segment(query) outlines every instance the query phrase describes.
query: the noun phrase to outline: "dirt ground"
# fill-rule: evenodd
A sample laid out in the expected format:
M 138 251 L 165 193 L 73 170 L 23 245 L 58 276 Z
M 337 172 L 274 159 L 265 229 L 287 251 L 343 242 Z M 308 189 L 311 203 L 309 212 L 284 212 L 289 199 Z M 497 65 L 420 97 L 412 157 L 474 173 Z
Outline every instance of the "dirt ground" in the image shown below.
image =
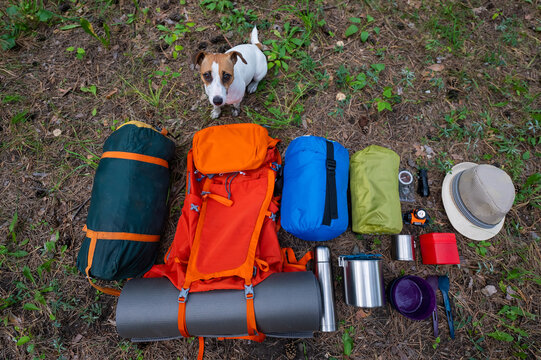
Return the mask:
M 339 141 L 352 154 L 374 143 L 392 149 L 401 156 L 401 168 L 417 173 L 419 167 L 427 167 L 431 196 L 402 204 L 403 211 L 424 207 L 433 219 L 427 229 L 405 225 L 402 233 L 453 232 L 440 197 L 442 180 L 452 166 L 464 161 L 497 165 L 509 173 L 514 182 L 517 197 L 501 232 L 488 242 L 474 242 L 456 233 L 461 266 L 423 266 L 419 254 L 415 263 L 390 260 L 390 236 L 357 235 L 350 230 L 325 244 L 332 250 L 338 329 L 333 333 L 316 333 L 312 339 L 267 339 L 262 343 L 206 338 L 205 359 L 497 359 L 541 357 L 540 299 L 541 143 L 541 4 L 540 0 L 384 1 L 259 1 L 193 0 L 0 1 L 0 32 L 3 50 L 0 54 L 0 359 L 196 359 L 197 339 L 133 344 L 117 335 L 115 325 L 116 298 L 95 292 L 75 266 L 94 176 L 105 139 L 124 121 L 138 120 L 169 129 L 178 147 L 171 171 L 170 213 L 162 240 L 164 250 L 171 241 L 184 196 L 185 161 L 194 133 L 206 126 L 255 121 L 268 127 L 271 136 L 279 138 L 282 155 L 291 139 L 308 134 Z M 387 306 L 373 310 L 345 305 L 341 272 L 335 256 L 357 251 L 383 254 L 385 284 L 404 274 L 422 276 L 448 274 L 457 338 L 450 340 L 441 293 L 437 295 L 440 337 L 433 337 L 431 320 L 413 322 Z M 248 40 L 252 24 L 257 24 L 271 68 L 255 94 L 245 96 L 239 118 L 226 108 L 219 119 L 210 119 L 211 107 L 191 58 L 198 50 L 218 52 Z M 279 231 L 279 241 L 301 255 L 315 245 Z M 82 17 L 91 23 L 96 36 L 92 36 L 80 27 Z

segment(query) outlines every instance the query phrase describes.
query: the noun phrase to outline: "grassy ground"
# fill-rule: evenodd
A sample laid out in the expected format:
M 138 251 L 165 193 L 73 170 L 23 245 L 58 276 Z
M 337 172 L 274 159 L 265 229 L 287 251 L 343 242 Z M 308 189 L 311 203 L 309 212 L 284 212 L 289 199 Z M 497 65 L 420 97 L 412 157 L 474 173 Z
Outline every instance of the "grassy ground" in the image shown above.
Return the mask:
M 339 327 L 336 333 L 319 333 L 312 339 L 297 340 L 267 339 L 263 344 L 206 339 L 206 359 L 286 359 L 285 344 L 297 349 L 297 358 L 456 359 L 535 358 L 541 356 L 540 301 L 541 143 L 541 55 L 541 4 L 540 0 L 386 1 L 265 1 L 191 0 L 0 1 L 0 141 L 0 357 L 4 359 L 84 359 L 88 358 L 139 359 L 195 358 L 198 343 L 192 339 L 134 345 L 117 336 L 114 323 L 116 300 L 91 288 L 75 266 L 94 175 L 105 138 L 126 120 L 138 120 L 165 127 L 176 137 L 177 155 L 173 165 L 170 210 L 163 247 L 169 244 L 182 205 L 184 163 L 193 133 L 206 126 L 236 122 L 256 122 L 268 126 L 272 136 L 282 139 L 281 150 L 297 135 L 313 134 L 341 142 L 352 154 L 372 143 L 388 147 L 401 155 L 401 167 L 413 171 L 423 165 L 429 169 L 431 196 L 403 206 L 403 211 L 416 205 L 427 209 L 434 221 L 426 230 L 405 227 L 404 232 L 452 231 L 440 199 L 441 181 L 453 164 L 468 161 L 498 165 L 513 177 L 517 198 L 500 234 L 487 242 L 474 242 L 457 235 L 461 266 L 435 266 L 391 261 L 389 236 L 359 236 L 349 231 L 328 243 L 334 255 L 352 253 L 355 247 L 367 252 L 383 254 L 385 283 L 400 275 L 450 274 L 457 339 L 450 340 L 444 316 L 440 316 L 441 337 L 434 339 L 429 321 L 411 322 L 388 307 L 372 311 L 345 306 L 340 271 L 334 264 Z M 201 49 L 218 52 L 248 40 L 252 24 L 257 24 L 261 41 L 266 45 L 270 71 L 256 93 L 245 98 L 240 117 L 232 118 L 228 109 L 214 121 L 197 72 L 191 64 L 191 55 Z M 302 253 L 313 246 L 280 231 L 280 242 Z M 488 297 L 481 290 L 494 285 L 496 292 Z M 438 297 L 439 314 L 444 314 L 442 300 Z

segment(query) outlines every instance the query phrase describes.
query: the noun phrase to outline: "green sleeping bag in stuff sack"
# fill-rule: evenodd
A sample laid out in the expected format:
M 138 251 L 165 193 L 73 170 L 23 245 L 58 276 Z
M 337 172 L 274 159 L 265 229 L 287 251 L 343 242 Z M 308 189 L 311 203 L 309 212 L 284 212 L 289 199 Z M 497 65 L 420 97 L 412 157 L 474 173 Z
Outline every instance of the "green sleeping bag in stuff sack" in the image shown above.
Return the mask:
M 403 223 L 402 219 L 398 188 L 398 177 L 400 158 L 394 151 L 377 145 L 371 145 L 353 155 L 350 161 L 350 183 L 352 214 L 352 230 L 357 233 L 366 234 L 397 234 L 401 232 Z
M 78 253 L 77 267 L 90 281 L 90 277 L 106 280 L 116 280 L 137 277 L 147 272 L 154 263 L 164 222 L 167 214 L 167 200 L 169 184 L 169 164 L 174 155 L 175 143 L 165 136 L 166 132 L 160 132 L 143 122 L 131 121 L 121 126 L 109 136 L 103 147 L 103 154 L 94 178 L 90 206 L 85 227 L 86 236 Z M 99 287 L 91 282 L 99 290 L 115 295 L 119 294 L 118 290 Z

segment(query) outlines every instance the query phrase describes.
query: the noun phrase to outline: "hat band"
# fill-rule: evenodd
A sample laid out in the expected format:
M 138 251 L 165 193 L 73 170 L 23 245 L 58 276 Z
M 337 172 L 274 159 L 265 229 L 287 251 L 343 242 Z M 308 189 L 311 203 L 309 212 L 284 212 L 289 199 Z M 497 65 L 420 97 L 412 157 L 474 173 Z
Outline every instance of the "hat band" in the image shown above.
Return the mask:
M 488 224 L 480 220 L 471 213 L 467 208 L 461 198 L 460 194 L 458 190 L 458 183 L 461 176 L 463 172 L 458 173 L 453 179 L 452 184 L 452 196 L 455 203 L 458 209 L 467 219 L 470 222 L 474 225 L 484 229 L 490 229 L 494 228 L 497 224 L 491 225 L 493 224 Z

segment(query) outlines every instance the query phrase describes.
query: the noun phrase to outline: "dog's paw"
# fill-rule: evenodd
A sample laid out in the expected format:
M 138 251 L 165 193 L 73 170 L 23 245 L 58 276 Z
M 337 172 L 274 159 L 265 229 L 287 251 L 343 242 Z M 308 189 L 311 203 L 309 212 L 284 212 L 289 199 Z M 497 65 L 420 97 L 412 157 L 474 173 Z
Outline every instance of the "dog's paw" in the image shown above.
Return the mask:
M 211 112 L 211 117 L 212 119 L 216 119 L 220 117 L 221 113 L 221 109 L 218 107 L 214 108 Z
M 251 94 L 255 92 L 256 91 L 258 86 L 258 82 L 251 82 L 247 87 L 247 92 Z
M 240 108 L 233 107 L 235 108 L 232 108 L 231 112 L 232 116 L 236 117 L 239 116 L 240 112 Z

